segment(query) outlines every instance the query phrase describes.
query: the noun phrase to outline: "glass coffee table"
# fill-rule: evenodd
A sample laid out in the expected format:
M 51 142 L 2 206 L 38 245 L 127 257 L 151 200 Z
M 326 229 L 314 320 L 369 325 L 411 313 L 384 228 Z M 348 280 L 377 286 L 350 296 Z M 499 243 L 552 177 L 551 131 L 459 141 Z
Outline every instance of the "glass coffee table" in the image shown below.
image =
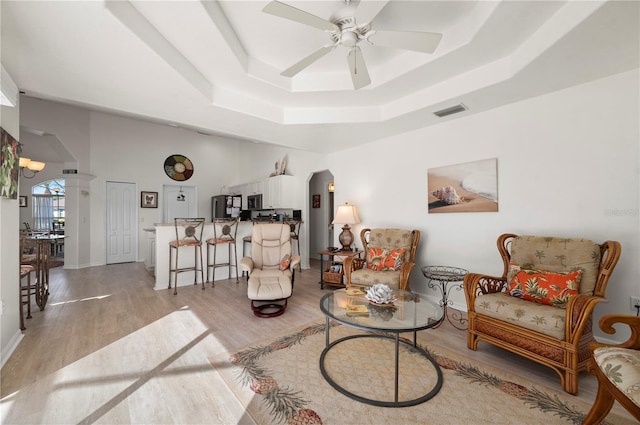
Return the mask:
M 417 331 L 436 327 L 442 319 L 443 310 L 441 306 L 408 291 L 393 291 L 397 298 L 393 305 L 388 307 L 371 305 L 364 295 L 348 295 L 346 289 L 340 289 L 322 296 L 319 307 L 326 317 L 326 345 L 320 356 L 320 370 L 326 381 L 339 392 L 355 400 L 372 405 L 384 407 L 405 407 L 420 404 L 434 397 L 442 387 L 442 371 L 434 359 L 423 349 L 416 344 Z M 395 341 L 395 352 L 394 395 L 393 400 L 376 400 L 356 394 L 346 389 L 330 376 L 325 366 L 325 360 L 328 353 L 340 343 L 359 338 L 380 338 Z M 413 399 L 399 400 L 399 353 L 400 343 L 423 356 L 432 366 L 437 376 L 434 386 L 425 394 Z M 347 326 L 369 332 L 343 337 L 331 342 L 330 337 L 331 320 Z M 400 339 L 400 333 L 413 332 L 413 343 Z M 347 306 L 360 306 L 360 312 L 351 311 L 347 314 Z

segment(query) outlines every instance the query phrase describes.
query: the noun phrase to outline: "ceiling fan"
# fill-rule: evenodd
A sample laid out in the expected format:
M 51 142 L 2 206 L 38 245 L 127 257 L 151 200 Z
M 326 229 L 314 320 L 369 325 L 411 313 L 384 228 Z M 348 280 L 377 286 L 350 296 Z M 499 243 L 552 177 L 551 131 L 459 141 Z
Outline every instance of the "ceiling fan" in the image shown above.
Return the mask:
M 347 58 L 354 89 L 365 87 L 371 83 L 361 50 L 358 45 L 363 39 L 373 45 L 385 46 L 427 53 L 433 53 L 441 40 L 443 34 L 430 32 L 399 31 L 375 30 L 371 28 L 371 23 L 388 1 L 373 0 L 361 0 L 354 14 L 342 17 L 333 18 L 329 21 L 312 14 L 275 0 L 269 3 L 264 7 L 263 12 L 287 19 L 329 32 L 332 43 L 325 45 L 285 70 L 280 74 L 289 77 L 294 76 L 333 50 L 339 45 L 349 48 Z M 351 0 L 344 0 L 348 7 Z

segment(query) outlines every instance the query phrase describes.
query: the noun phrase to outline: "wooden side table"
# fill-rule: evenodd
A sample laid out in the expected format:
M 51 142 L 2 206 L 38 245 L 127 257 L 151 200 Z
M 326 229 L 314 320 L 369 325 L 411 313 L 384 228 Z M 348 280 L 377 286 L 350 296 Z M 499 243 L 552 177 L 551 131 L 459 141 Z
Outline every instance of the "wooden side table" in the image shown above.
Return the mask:
M 325 254 L 331 261 L 336 256 L 345 258 L 348 257 L 359 257 L 363 252 L 362 250 L 344 251 L 336 251 L 324 250 L 317 253 L 320 255 L 320 280 L 321 290 L 324 289 L 324 285 L 326 284 L 331 286 L 344 287 L 344 284 L 340 283 L 330 282 L 324 282 L 324 258 Z

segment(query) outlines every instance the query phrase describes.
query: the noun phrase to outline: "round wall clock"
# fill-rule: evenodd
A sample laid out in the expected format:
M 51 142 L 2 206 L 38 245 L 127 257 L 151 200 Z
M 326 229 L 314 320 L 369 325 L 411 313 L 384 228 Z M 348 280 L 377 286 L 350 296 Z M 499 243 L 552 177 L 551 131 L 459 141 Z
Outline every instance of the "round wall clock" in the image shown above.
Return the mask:
M 166 174 L 172 179 L 178 181 L 183 181 L 187 180 L 192 177 L 194 169 L 191 161 L 186 157 L 182 155 L 176 154 L 177 155 L 172 155 L 167 158 L 164 163 L 164 169 Z

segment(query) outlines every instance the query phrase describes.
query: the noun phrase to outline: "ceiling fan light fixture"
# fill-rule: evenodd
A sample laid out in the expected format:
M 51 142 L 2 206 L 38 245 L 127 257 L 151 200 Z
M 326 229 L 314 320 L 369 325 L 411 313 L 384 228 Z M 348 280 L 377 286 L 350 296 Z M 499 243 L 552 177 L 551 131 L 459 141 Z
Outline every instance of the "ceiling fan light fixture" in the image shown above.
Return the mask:
M 351 48 L 355 46 L 358 43 L 359 39 L 358 35 L 353 31 L 351 30 L 346 30 L 342 32 L 340 41 L 342 45 Z
M 365 87 L 371 83 L 365 62 L 358 43 L 365 38 L 370 44 L 426 53 L 433 53 L 439 44 L 442 37 L 440 33 L 408 31 L 376 31 L 371 29 L 371 22 L 385 6 L 390 1 L 369 1 L 361 0 L 355 10 L 349 8 L 350 0 L 344 0 L 347 5 L 347 9 L 342 9 L 335 13 L 327 20 L 276 0 L 273 0 L 264 7 L 263 12 L 329 32 L 333 44 L 322 47 L 283 71 L 281 75 L 287 77 L 294 76 L 325 55 L 339 44 L 350 50 L 347 57 L 354 89 Z M 362 26 L 356 23 L 362 21 Z M 376 37 L 371 40 L 372 35 Z

